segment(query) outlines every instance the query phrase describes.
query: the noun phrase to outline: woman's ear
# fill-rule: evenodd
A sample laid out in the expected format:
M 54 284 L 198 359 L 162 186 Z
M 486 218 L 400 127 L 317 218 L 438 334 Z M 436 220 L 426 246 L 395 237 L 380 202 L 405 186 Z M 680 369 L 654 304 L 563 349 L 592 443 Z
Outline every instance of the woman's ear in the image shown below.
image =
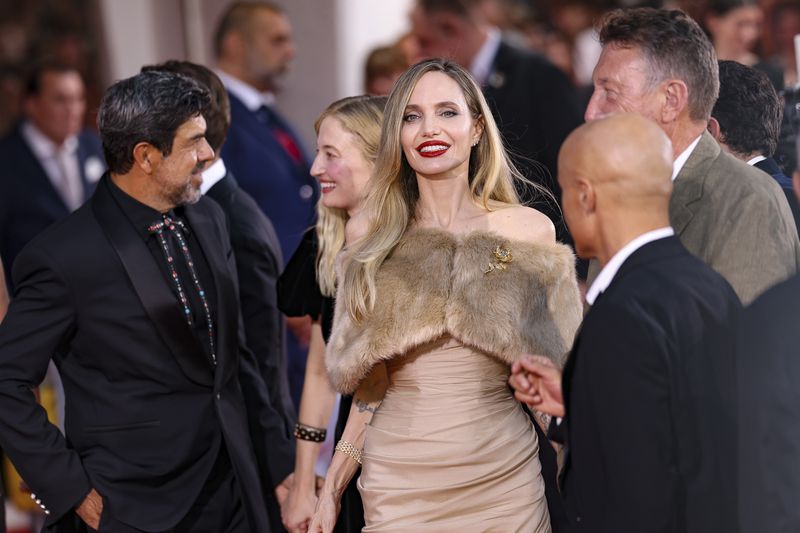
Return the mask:
M 472 146 L 476 146 L 482 136 L 484 131 L 484 119 L 482 115 L 479 115 L 474 121 L 473 127 L 473 131 Z

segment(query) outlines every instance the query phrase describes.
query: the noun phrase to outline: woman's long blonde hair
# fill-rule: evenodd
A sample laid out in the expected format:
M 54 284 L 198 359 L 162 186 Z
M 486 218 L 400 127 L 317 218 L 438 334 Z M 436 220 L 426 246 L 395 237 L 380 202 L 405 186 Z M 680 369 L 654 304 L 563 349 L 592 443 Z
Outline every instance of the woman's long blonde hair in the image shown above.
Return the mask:
M 387 101 L 386 97 L 380 97 L 363 95 L 344 98 L 331 103 L 315 121 L 315 130 L 318 136 L 322 122 L 329 117 L 337 120 L 344 130 L 353 135 L 364 158 L 371 164 L 375 163 L 377 154 L 384 108 Z M 336 291 L 335 258 L 345 244 L 345 226 L 349 216 L 345 209 L 324 207 L 321 197 L 317 205 L 318 215 L 316 229 L 318 244 L 316 263 L 317 280 L 323 295 L 333 297 Z
M 427 73 L 440 72 L 454 80 L 462 90 L 470 113 L 474 119 L 482 122 L 483 132 L 470 157 L 468 178 L 472 195 L 485 209 L 490 210 L 490 200 L 507 204 L 519 204 L 515 184 L 516 180 L 526 181 L 530 186 L 537 187 L 522 177 L 508 158 L 498 129 L 479 87 L 469 73 L 455 63 L 440 59 L 431 59 L 415 64 L 399 78 L 389 96 L 386 107 L 377 158 L 363 212 L 371 223 L 363 238 L 353 245 L 341 283 L 342 297 L 349 313 L 354 320 L 361 320 L 374 306 L 376 273 L 383 262 L 400 240 L 416 213 L 419 192 L 416 175 L 404 155 L 400 140 L 405 110 L 416 84 Z

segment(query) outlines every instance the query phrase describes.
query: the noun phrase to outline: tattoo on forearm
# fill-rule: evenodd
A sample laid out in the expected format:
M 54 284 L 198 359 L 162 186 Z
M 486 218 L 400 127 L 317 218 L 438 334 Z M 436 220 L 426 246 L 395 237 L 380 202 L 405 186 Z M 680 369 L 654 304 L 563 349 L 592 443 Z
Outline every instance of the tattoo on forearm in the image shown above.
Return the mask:
M 359 413 L 362 413 L 366 411 L 370 412 L 374 414 L 377 410 L 377 406 L 372 406 L 357 398 L 356 397 L 355 402 L 358 409 Z

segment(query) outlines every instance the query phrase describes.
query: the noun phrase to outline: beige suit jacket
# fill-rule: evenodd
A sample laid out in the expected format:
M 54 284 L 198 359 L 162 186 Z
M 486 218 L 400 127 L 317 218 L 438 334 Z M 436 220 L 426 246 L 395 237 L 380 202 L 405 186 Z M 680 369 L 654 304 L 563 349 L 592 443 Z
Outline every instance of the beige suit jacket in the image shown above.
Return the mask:
M 704 132 L 700 141 L 675 180 L 669 207 L 670 223 L 683 244 L 689 251 L 710 266 L 728 281 L 744 304 L 749 303 L 768 288 L 788 278 L 800 269 L 800 243 L 789 206 L 779 185 L 770 176 L 724 152 L 708 132 Z M 597 261 L 592 261 L 587 282 L 588 287 L 599 272 Z

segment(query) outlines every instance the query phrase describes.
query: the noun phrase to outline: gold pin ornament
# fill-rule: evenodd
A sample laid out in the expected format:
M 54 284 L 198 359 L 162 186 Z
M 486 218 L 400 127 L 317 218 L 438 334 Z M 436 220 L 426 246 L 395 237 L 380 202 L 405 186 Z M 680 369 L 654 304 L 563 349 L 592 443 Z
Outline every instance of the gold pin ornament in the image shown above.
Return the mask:
M 497 247 L 492 251 L 493 259 L 489 264 L 489 267 L 483 272 L 486 274 L 496 270 L 506 270 L 508 263 L 512 262 L 513 256 L 510 250 L 497 245 Z

